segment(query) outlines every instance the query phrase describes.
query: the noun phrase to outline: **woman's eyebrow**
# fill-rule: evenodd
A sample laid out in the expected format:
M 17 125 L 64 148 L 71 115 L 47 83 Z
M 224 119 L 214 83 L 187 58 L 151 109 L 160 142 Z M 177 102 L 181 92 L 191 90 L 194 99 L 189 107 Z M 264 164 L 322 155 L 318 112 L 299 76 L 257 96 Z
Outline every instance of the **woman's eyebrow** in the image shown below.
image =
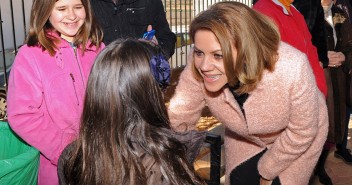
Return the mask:
M 216 49 L 216 50 L 209 52 L 211 53 L 222 52 L 222 50 L 220 49 Z M 194 50 L 203 52 L 203 51 L 199 49 L 195 46 L 194 45 Z

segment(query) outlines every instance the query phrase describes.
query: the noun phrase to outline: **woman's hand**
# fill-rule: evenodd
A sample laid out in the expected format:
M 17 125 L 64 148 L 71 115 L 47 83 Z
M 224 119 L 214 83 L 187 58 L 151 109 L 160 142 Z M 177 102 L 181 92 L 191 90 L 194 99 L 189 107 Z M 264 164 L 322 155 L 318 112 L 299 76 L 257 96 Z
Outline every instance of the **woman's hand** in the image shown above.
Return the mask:
M 271 185 L 272 183 L 272 181 L 270 180 L 265 179 L 262 177 L 260 177 L 260 185 Z

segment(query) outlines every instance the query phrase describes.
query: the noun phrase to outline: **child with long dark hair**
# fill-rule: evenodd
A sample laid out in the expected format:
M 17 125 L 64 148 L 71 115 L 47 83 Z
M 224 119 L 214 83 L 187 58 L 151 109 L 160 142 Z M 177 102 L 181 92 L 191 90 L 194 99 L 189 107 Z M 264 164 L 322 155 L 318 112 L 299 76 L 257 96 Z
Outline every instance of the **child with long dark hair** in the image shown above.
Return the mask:
M 116 41 L 107 46 L 97 58 L 89 77 L 82 118 L 79 138 L 64 151 L 60 158 L 59 167 L 59 175 L 61 184 L 142 184 L 172 184 L 176 185 L 197 184 L 204 184 L 194 173 L 189 161 L 193 159 L 197 150 L 204 140 L 204 133 L 193 132 L 185 133 L 180 136 L 170 130 L 169 121 L 161 90 L 168 83 L 170 68 L 167 61 L 157 46 L 152 46 L 150 42 L 129 39 L 124 41 Z M 181 137 L 186 143 L 187 137 L 198 141 L 192 145 L 193 156 L 179 140 Z

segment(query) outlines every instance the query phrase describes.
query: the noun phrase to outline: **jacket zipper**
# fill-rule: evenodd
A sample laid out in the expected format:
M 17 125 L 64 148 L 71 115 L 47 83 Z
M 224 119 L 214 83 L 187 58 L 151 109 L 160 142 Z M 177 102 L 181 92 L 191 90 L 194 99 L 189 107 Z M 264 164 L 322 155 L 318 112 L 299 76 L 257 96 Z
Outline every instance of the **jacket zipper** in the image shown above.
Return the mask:
M 75 80 L 73 75 L 74 74 L 70 73 L 70 77 L 71 77 L 74 90 L 76 98 L 77 104 L 79 107 L 79 102 L 76 88 L 75 84 Z
M 76 47 L 72 48 L 74 49 L 74 52 L 76 60 L 79 70 L 82 82 L 83 88 L 84 86 L 84 82 L 81 68 L 78 60 L 77 53 L 77 48 Z

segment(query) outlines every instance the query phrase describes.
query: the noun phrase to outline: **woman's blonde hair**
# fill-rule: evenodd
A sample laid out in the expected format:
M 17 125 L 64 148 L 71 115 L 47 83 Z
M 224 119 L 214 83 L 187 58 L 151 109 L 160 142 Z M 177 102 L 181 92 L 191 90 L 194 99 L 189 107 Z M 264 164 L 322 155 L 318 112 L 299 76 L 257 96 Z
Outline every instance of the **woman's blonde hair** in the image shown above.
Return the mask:
M 29 33 L 27 37 L 26 42 L 28 46 L 41 46 L 45 50 L 49 52 L 51 56 L 55 55 L 57 47 L 56 44 L 60 41 L 54 37 L 49 35 L 48 32 L 53 29 L 52 25 L 48 21 L 55 4 L 58 0 L 34 0 L 32 5 L 30 19 L 30 26 Z M 99 48 L 102 41 L 103 33 L 95 20 L 89 0 L 81 0 L 81 1 L 86 13 L 86 18 L 83 24 L 77 33 L 74 42 L 75 45 L 81 47 L 84 52 L 87 44 L 90 39 L 91 44 Z
M 198 30 L 208 30 L 214 33 L 217 38 L 222 50 L 225 72 L 228 79 L 228 84 L 232 87 L 239 83 L 240 87 L 235 92 L 239 94 L 247 93 L 255 89 L 262 76 L 264 70 L 273 71 L 277 58 L 277 52 L 280 40 L 280 36 L 276 25 L 268 18 L 245 5 L 237 2 L 221 2 L 215 4 L 205 11 L 199 14 L 192 22 L 190 26 L 190 36 L 193 42 L 194 42 L 195 35 Z M 236 61 L 233 61 L 232 50 L 233 45 L 237 51 Z M 193 70 L 197 78 L 200 78 L 200 74 L 193 64 Z

